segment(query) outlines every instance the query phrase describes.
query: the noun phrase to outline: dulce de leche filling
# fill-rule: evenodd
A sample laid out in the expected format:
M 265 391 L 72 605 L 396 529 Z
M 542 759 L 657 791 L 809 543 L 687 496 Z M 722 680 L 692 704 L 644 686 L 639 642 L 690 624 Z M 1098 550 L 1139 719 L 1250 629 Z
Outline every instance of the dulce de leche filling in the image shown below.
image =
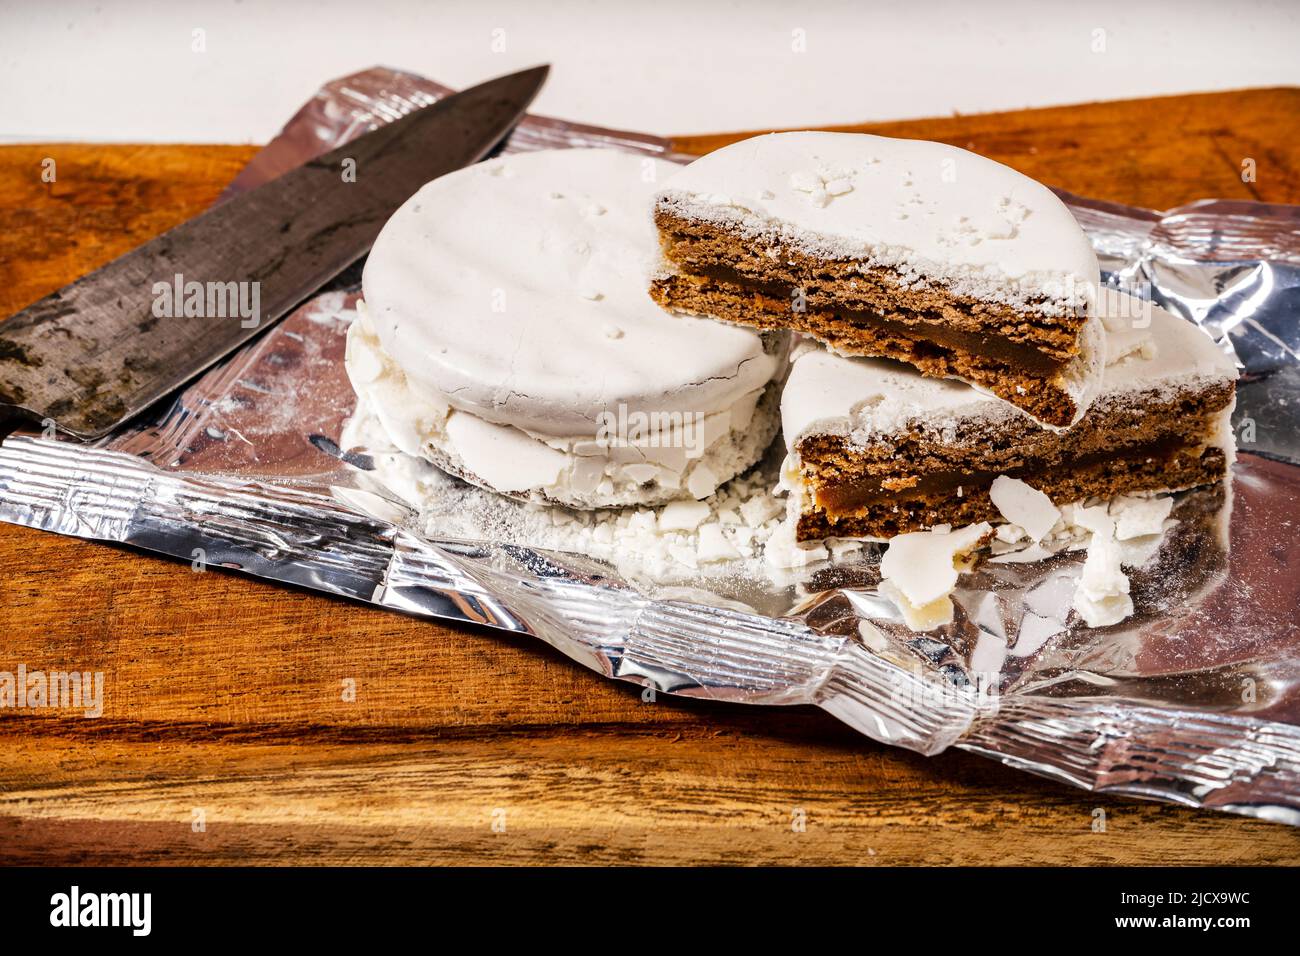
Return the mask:
M 903 477 L 896 476 L 864 476 L 838 480 L 832 485 L 816 486 L 814 476 L 804 475 L 812 480 L 814 505 L 831 517 L 843 516 L 879 504 L 961 491 L 972 492 L 986 489 L 999 474 L 1014 478 L 1036 477 L 1036 485 L 1046 482 L 1049 487 L 1053 475 L 1086 469 L 1119 457 L 1132 460 L 1169 459 L 1181 451 L 1197 449 L 1199 445 L 1176 437 L 1167 438 L 1136 446 L 1119 456 L 1113 451 L 1102 451 L 1065 458 L 1049 466 L 1040 460 L 1028 460 L 1020 467 L 998 471 L 976 470 L 955 470 Z
M 918 346 L 931 345 L 942 349 L 979 355 L 998 363 L 1017 368 L 1036 376 L 1051 378 L 1069 361 L 1056 358 L 1026 343 L 1014 341 L 1002 335 L 953 328 L 936 315 L 914 312 L 915 320 L 908 322 L 886 317 L 871 310 L 852 310 L 837 307 L 818 307 L 812 310 L 833 312 L 837 319 L 856 328 L 885 333 L 911 342 Z M 694 274 L 736 287 L 742 291 L 770 297 L 788 303 L 796 290 L 794 286 L 775 280 L 757 280 L 729 268 L 710 266 L 693 268 Z

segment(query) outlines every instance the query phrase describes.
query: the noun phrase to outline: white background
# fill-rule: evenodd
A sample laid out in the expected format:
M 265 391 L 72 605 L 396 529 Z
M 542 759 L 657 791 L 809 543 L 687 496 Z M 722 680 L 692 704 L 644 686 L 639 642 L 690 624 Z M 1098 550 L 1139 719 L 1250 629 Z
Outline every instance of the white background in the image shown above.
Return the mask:
M 604 0 L 346 0 L 258 2 L 251 0 L 0 0 L 0 138 L 15 140 L 265 142 L 319 85 L 328 79 L 377 64 L 409 69 L 457 87 L 544 61 L 554 68 L 534 110 L 574 120 L 665 134 L 893 119 L 1250 86 L 1300 84 L 1300 0 L 1098 0 L 1062 3 L 1021 1 L 876 3 L 844 0 Z M 203 29 L 206 52 L 192 51 L 194 29 Z M 806 53 L 791 50 L 796 29 L 806 38 Z M 1105 52 L 1093 51 L 1099 30 L 1104 31 Z M 503 52 L 491 49 L 496 30 L 505 43 Z

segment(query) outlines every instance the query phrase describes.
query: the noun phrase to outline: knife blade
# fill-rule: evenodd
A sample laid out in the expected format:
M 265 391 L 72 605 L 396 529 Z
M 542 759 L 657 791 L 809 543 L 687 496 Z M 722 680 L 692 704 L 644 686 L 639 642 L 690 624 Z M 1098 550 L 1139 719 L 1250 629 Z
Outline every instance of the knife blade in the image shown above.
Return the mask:
M 543 84 L 549 68 L 544 66 L 501 77 L 451 95 L 364 135 L 261 186 L 219 204 L 0 322 L 0 406 L 85 439 L 101 437 L 268 327 L 365 254 L 391 214 L 427 181 L 480 160 L 512 129 Z

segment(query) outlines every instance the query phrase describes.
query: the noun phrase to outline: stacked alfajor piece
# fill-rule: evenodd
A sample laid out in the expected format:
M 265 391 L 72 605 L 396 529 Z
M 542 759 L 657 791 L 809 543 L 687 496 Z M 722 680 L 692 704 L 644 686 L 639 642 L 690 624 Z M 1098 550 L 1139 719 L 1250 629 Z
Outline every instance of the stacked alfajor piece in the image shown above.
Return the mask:
M 786 371 L 789 336 L 668 313 L 645 294 L 660 255 L 650 209 L 656 184 L 678 169 L 670 163 L 610 150 L 557 150 L 501 157 L 439 178 L 422 188 L 386 223 L 366 263 L 359 317 L 349 333 L 346 364 L 363 415 L 375 416 L 397 448 L 475 484 L 518 498 L 585 509 L 702 499 L 758 461 L 779 427 L 779 385 Z
M 714 152 L 683 169 L 657 192 L 654 213 L 666 261 L 650 292 L 665 307 L 754 329 L 803 332 L 781 402 L 788 456 L 784 479 L 792 490 L 797 539 L 892 536 L 931 527 L 968 525 L 1048 505 L 1136 492 L 1172 491 L 1215 482 L 1226 475 L 1235 448 L 1228 418 L 1234 405 L 1236 365 L 1196 326 L 1128 295 L 1100 289 L 1098 265 L 1087 238 L 1067 208 L 1049 189 L 1000 164 L 944 144 L 808 131 L 756 137 Z

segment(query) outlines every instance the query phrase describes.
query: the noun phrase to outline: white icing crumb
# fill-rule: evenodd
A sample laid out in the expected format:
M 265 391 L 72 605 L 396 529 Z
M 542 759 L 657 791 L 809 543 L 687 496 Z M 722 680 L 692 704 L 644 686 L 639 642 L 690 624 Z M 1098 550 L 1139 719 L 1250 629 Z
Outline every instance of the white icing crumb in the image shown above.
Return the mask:
M 699 563 L 709 563 L 736 559 L 741 557 L 740 551 L 729 542 L 720 524 L 707 524 L 700 527 L 699 532 L 697 552 Z
M 894 602 L 899 609 L 909 629 L 919 632 L 928 631 L 952 622 L 954 612 L 951 599 L 946 595 L 926 605 L 914 606 L 891 580 L 885 579 L 879 584 L 879 592 Z
M 1117 624 L 1131 615 L 1134 609 L 1124 568 L 1143 567 L 1160 548 L 1173 502 L 1172 496 L 1119 496 L 1109 502 L 1089 507 L 1074 507 L 1073 522 L 1091 532 L 1082 573 L 1074 597 L 1073 606 L 1090 628 Z
M 789 181 L 791 186 L 795 191 L 805 194 L 812 205 L 819 208 L 824 208 L 836 197 L 846 195 L 852 192 L 854 188 L 851 179 L 853 171 L 824 168 L 816 171 L 797 171 L 790 174 Z
M 748 527 L 741 517 L 741 507 L 748 504 L 751 515 L 779 515 L 784 505 L 771 496 L 771 476 L 762 472 L 730 481 L 705 502 L 677 502 L 662 509 L 624 508 L 576 511 L 561 507 L 521 503 L 458 482 L 422 461 L 394 453 L 376 456 L 387 490 L 420 508 L 423 522 L 429 534 L 508 542 L 548 550 L 572 552 L 612 562 L 626 577 L 660 586 L 704 574 L 742 574 L 749 578 L 765 573 L 761 552 L 769 536 L 780 526 L 774 516 L 757 527 Z M 673 509 L 662 523 L 659 512 Z M 357 445 L 374 446 L 368 442 L 353 442 Z
M 909 627 L 915 630 L 927 630 L 952 621 L 953 609 L 949 596 L 956 585 L 959 573 L 969 555 L 992 529 L 988 523 L 983 522 L 954 531 L 936 529 L 899 535 L 891 539 L 881 563 L 881 591 L 896 601 Z
M 760 527 L 770 520 L 780 516 L 785 509 L 781 502 L 769 495 L 752 498 L 741 503 L 738 510 L 746 525 L 752 528 Z
M 719 484 L 718 477 L 705 463 L 699 463 L 691 471 L 687 479 L 687 491 L 697 499 L 703 499 L 712 494 Z
M 1134 608 L 1129 592 L 1129 581 L 1121 568 L 1122 554 L 1118 541 L 1103 531 L 1094 531 L 1088 549 L 1081 576 L 1074 597 L 1074 607 L 1090 627 L 1100 627 L 1118 623 L 1132 614 Z
M 606 337 L 613 340 L 621 339 L 624 335 L 624 331 L 619 327 L 610 323 L 606 323 L 603 327 L 603 331 Z
M 989 559 L 991 563 L 1005 564 L 1010 563 L 1028 563 L 1038 561 L 1052 556 L 1056 553 L 1036 543 L 1031 543 L 1021 549 L 1007 550 L 998 553 L 999 549 L 995 549 L 995 555 Z
M 864 618 L 859 621 L 858 632 L 865 646 L 878 653 L 882 653 L 888 650 L 890 646 L 888 638 L 870 621 Z
M 695 529 L 710 515 L 710 508 L 706 503 L 699 501 L 679 501 L 668 502 L 659 512 L 658 525 L 660 531 L 690 531 Z
M 862 549 L 865 545 L 863 541 L 855 539 L 835 538 L 827 540 L 826 544 L 832 559 L 837 560 Z
M 1007 544 L 1015 544 L 1026 539 L 1027 535 L 1025 529 L 1018 525 L 1013 523 L 999 525 L 995 530 L 995 537 L 997 541 Z
M 990 485 L 990 496 L 994 504 L 1007 521 L 1022 528 L 1025 534 L 1034 542 L 1040 541 L 1059 521 L 1061 513 L 1047 495 L 1020 480 L 1000 475 Z
M 829 552 L 824 542 L 798 542 L 795 537 L 796 529 L 794 520 L 785 520 L 778 524 L 766 543 L 764 551 L 764 558 L 769 567 L 778 570 L 788 570 L 806 567 L 828 559 Z
M 1109 514 L 1115 518 L 1115 537 L 1121 541 L 1147 535 L 1161 533 L 1164 529 L 1164 524 L 1172 509 L 1173 503 L 1172 496 L 1143 498 L 1131 496 L 1123 496 L 1114 500 L 1109 507 Z

